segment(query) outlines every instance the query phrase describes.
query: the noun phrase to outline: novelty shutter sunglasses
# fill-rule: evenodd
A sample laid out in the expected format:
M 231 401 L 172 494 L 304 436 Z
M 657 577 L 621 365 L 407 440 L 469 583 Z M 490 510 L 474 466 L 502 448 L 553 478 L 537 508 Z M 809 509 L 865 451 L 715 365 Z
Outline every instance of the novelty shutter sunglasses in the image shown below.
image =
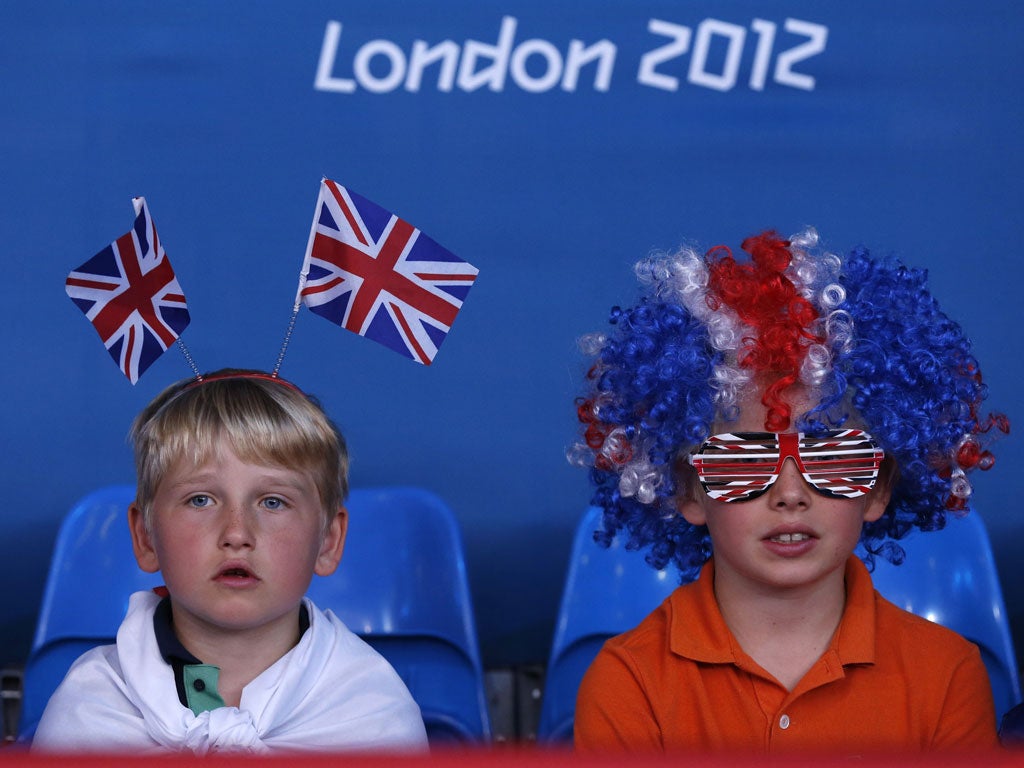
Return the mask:
M 865 495 L 874 487 L 885 452 L 868 433 L 860 430 L 828 430 L 820 436 L 810 436 L 800 433 L 737 432 L 713 435 L 704 441 L 687 459 L 696 471 L 701 485 L 710 498 L 725 502 L 740 502 L 753 499 L 763 494 L 777 481 L 786 458 L 792 458 L 805 481 L 821 495 L 834 498 L 855 498 Z

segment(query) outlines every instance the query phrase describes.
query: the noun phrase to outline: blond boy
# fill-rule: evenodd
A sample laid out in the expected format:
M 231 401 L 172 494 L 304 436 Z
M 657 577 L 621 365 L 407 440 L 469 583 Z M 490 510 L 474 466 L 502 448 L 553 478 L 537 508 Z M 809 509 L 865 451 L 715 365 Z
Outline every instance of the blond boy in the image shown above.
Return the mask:
M 304 596 L 313 575 L 330 576 L 340 563 L 346 532 L 347 452 L 343 438 L 317 404 L 287 381 L 255 371 L 226 370 L 176 384 L 164 391 L 137 417 L 132 429 L 138 479 L 137 497 L 128 513 L 134 552 L 141 569 L 162 574 L 167 594 L 135 593 L 115 644 L 94 649 L 77 660 L 45 709 L 33 743 L 33 749 L 87 751 L 184 751 L 193 753 L 421 749 L 427 742 L 418 707 L 393 669 L 329 611 L 321 611 Z

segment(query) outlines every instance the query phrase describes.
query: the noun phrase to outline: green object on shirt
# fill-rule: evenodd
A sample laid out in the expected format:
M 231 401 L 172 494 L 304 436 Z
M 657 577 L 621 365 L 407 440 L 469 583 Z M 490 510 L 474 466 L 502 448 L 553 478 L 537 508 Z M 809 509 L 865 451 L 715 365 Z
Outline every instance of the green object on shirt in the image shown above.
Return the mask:
M 186 696 L 189 707 L 197 717 L 203 712 L 221 707 L 226 704 L 218 692 L 219 668 L 213 665 L 197 664 L 188 664 L 183 667 L 183 671 Z

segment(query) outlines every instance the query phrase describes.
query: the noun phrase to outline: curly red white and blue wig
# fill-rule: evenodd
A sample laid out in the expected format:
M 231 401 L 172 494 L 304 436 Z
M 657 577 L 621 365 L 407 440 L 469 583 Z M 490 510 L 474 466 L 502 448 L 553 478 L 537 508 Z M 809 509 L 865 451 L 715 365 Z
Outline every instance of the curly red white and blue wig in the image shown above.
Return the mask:
M 765 430 L 814 432 L 838 427 L 856 417 L 897 465 L 890 503 L 880 520 L 864 525 L 861 541 L 869 568 L 877 554 L 899 564 L 905 554 L 896 542 L 915 528 L 925 531 L 942 529 L 948 512 L 963 513 L 972 489 L 966 473 L 991 467 L 994 459 L 982 436 L 992 430 L 1008 432 L 1008 421 L 1000 414 L 981 414 L 987 391 L 964 331 L 941 310 L 927 288 L 927 273 L 890 259 L 875 259 L 861 247 L 843 259 L 820 248 L 816 231 L 808 229 L 786 241 L 770 230 L 741 243 L 751 259 L 740 261 L 723 245 L 702 254 L 690 247 L 641 260 L 634 268 L 645 293 L 633 307 L 611 309 L 611 331 L 583 337 L 580 348 L 596 358 L 588 374 L 588 391 L 576 402 L 583 435 L 568 451 L 571 463 L 589 468 L 596 488 L 592 503 L 604 509 L 604 526 L 594 537 L 605 545 L 621 531 L 629 548 L 648 548 L 647 561 L 657 569 L 674 562 L 683 577 L 692 577 L 713 552 L 706 527 L 693 527 L 677 511 L 677 494 L 685 491 L 679 462 L 711 433 L 713 422 L 735 419 L 739 399 L 756 386 L 767 409 Z M 792 413 L 785 394 L 794 385 L 817 391 L 820 401 L 808 413 Z

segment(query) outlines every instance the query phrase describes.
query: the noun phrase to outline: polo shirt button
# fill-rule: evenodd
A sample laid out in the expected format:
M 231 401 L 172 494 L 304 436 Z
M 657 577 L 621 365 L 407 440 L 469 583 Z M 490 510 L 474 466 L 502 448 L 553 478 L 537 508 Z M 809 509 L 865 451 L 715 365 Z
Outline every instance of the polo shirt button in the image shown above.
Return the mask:
M 203 692 L 206 686 L 204 680 L 200 679 L 196 679 L 193 684 L 194 689 L 199 692 Z
M 787 714 L 783 714 L 779 720 L 779 727 L 783 730 L 789 729 L 790 724 L 790 718 Z

